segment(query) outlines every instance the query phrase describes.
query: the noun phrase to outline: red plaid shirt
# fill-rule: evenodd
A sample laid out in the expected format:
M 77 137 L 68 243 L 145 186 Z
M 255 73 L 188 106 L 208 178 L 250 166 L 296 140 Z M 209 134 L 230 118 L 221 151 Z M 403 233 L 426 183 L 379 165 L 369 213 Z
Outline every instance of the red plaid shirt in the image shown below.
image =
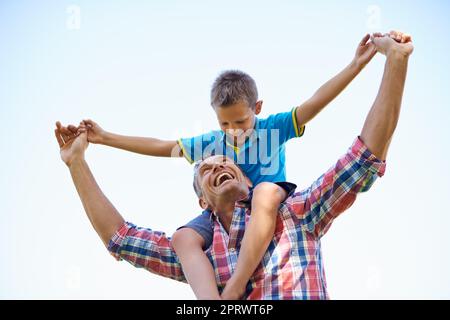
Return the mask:
M 347 153 L 338 160 L 336 164 L 320 177 L 308 188 L 290 195 L 280 207 L 274 236 L 259 266 L 248 283 L 245 298 L 250 299 L 327 299 L 328 295 L 322 258 L 320 239 L 327 231 L 336 217 L 352 205 L 358 193 L 369 189 L 378 176 L 383 176 L 385 169 L 385 162 L 378 160 L 358 138 L 349 149 Z M 142 267 L 153 273 L 179 281 L 186 282 L 179 260 L 171 245 L 170 240 L 164 233 L 145 228 L 140 228 L 126 221 L 119 229 L 109 242 L 108 251 L 119 260 L 124 259 L 136 267 Z M 206 253 L 214 268 L 218 287 L 220 292 L 234 272 L 245 228 L 250 216 L 250 208 L 237 203 L 228 235 L 216 215 L 211 215 L 214 222 L 214 232 L 213 243 Z

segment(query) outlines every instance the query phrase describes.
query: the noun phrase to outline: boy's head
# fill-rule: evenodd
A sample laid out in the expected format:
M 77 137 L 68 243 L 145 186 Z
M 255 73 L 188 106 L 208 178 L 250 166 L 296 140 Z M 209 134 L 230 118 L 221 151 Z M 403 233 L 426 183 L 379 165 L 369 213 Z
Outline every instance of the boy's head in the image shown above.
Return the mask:
M 221 129 L 228 134 L 236 138 L 242 135 L 246 130 L 253 129 L 255 122 L 255 115 L 260 113 L 262 105 L 262 101 L 258 101 L 258 94 L 255 81 L 247 74 L 241 71 L 235 70 L 229 70 L 221 73 L 214 82 L 211 91 L 211 104 L 216 113 Z

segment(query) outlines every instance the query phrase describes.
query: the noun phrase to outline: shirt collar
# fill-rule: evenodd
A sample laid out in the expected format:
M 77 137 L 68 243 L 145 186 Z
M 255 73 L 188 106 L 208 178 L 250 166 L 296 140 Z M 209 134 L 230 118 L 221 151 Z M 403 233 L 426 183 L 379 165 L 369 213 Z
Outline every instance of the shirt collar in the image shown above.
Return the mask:
M 243 200 L 236 201 L 235 206 L 234 213 L 236 213 L 236 210 L 245 209 L 251 209 L 252 194 L 252 190 L 250 190 L 250 191 L 246 198 L 242 199 Z M 208 210 L 210 214 L 210 218 L 213 220 L 215 220 L 219 221 L 219 218 L 215 211 L 213 211 L 209 209 L 206 210 Z

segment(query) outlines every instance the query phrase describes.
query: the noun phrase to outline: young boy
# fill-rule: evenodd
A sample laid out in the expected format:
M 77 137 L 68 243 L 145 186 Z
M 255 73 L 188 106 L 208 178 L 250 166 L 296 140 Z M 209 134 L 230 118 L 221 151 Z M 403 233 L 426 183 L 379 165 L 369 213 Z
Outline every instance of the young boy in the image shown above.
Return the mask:
M 326 83 L 307 101 L 288 112 L 272 115 L 262 120 L 255 117 L 261 112 L 262 101 L 258 99 L 256 84 L 250 76 L 240 71 L 225 71 L 215 80 L 211 92 L 211 104 L 217 116 L 221 131 L 215 131 L 196 137 L 174 141 L 169 141 L 150 138 L 123 136 L 107 132 L 92 120 L 84 120 L 82 124 L 88 127 L 88 140 L 92 143 L 98 143 L 146 155 L 166 157 L 183 156 L 191 163 L 213 154 L 224 154 L 235 160 L 253 184 L 252 217 L 245 233 L 234 273 L 220 295 L 216 284 L 214 271 L 203 250 L 208 248 L 212 242 L 212 227 L 209 212 L 203 203 L 199 203 L 205 211 L 198 217 L 176 231 L 172 238 L 172 244 L 180 260 L 186 277 L 198 299 L 239 299 L 244 293 L 248 281 L 263 257 L 274 233 L 276 216 L 281 202 L 286 198 L 287 194 L 281 182 L 286 181 L 285 170 L 285 154 L 284 145 L 290 138 L 303 136 L 305 125 L 327 105 L 353 80 L 377 52 L 367 34 L 359 44 L 354 58 L 346 68 Z M 216 184 L 226 183 L 227 178 L 226 174 L 218 177 Z M 197 194 L 201 196 L 201 191 L 194 186 Z

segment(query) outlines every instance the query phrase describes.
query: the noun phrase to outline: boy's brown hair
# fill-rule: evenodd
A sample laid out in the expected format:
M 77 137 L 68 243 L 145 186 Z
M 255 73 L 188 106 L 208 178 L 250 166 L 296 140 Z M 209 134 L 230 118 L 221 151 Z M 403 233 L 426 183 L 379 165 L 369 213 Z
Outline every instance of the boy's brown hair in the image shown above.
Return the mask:
M 243 100 L 247 102 L 250 108 L 254 109 L 258 98 L 258 94 L 256 84 L 253 78 L 252 78 L 247 74 L 238 70 L 228 70 L 221 73 L 214 82 L 211 91 L 211 103 L 212 107 L 224 107 L 232 105 Z

